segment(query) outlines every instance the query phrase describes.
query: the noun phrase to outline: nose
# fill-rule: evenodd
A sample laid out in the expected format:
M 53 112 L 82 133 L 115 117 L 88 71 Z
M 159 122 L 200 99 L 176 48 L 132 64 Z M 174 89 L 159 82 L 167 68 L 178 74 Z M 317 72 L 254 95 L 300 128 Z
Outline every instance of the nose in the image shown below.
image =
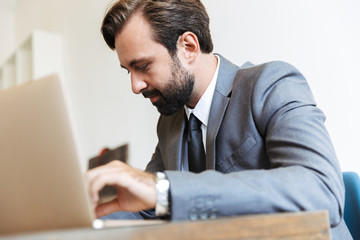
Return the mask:
M 148 85 L 141 75 L 139 74 L 134 73 L 130 73 L 131 77 L 131 79 L 132 91 L 136 94 L 140 94 L 142 90 L 147 88 L 148 86 Z

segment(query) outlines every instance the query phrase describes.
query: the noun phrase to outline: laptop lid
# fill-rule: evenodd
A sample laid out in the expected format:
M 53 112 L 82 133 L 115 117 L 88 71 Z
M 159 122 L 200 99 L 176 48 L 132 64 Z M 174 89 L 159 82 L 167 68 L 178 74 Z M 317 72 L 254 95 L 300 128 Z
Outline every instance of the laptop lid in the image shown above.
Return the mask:
M 58 75 L 53 75 L 39 80 L 30 82 L 20 86 L 0 92 L 0 235 L 4 234 L 38 230 L 79 227 L 91 227 L 94 219 L 94 214 L 91 210 L 87 193 L 85 189 L 72 129 L 61 81 Z

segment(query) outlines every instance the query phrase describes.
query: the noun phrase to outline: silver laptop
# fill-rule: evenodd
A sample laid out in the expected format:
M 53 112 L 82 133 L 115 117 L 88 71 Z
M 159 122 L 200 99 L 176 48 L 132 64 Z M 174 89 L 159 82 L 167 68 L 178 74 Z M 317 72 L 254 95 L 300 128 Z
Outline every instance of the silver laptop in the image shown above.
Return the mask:
M 62 86 L 59 76 L 54 75 L 36 81 L 30 82 L 20 86 L 0 92 L 0 235 L 13 233 L 64 228 L 85 227 L 95 227 L 100 228 L 104 226 L 104 222 L 95 219 L 84 183 L 71 124 Z M 123 225 L 119 221 L 116 225 Z M 124 226 L 129 224 L 123 221 Z

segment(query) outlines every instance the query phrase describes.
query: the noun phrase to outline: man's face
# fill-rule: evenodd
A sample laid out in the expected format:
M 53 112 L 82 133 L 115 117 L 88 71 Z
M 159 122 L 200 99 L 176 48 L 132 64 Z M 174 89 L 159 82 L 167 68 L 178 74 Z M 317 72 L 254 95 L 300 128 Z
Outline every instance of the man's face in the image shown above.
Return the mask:
M 120 63 L 123 68 L 127 69 L 131 76 L 132 91 L 137 94 L 142 93 L 144 97 L 149 98 L 153 105 L 157 107 L 158 111 L 162 114 L 166 115 L 170 115 L 181 109 L 188 101 L 193 89 L 194 83 L 194 76 L 187 71 L 182 65 L 177 55 L 171 56 L 166 48 L 152 39 L 151 30 L 150 26 L 141 14 L 135 14 L 130 18 L 121 31 L 115 38 L 115 46 Z

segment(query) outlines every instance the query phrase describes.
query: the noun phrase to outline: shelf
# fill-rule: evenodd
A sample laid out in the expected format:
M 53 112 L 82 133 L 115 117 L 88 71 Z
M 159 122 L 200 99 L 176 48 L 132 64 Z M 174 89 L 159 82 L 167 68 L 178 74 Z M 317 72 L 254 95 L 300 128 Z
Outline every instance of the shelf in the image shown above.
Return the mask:
M 27 82 L 33 80 L 35 80 L 50 74 L 57 73 L 62 73 L 63 69 L 62 57 L 63 47 L 63 41 L 61 35 L 53 33 L 38 30 L 33 32 L 29 38 L 19 47 L 15 51 L 11 56 L 0 68 L 0 90 L 4 90 Z

